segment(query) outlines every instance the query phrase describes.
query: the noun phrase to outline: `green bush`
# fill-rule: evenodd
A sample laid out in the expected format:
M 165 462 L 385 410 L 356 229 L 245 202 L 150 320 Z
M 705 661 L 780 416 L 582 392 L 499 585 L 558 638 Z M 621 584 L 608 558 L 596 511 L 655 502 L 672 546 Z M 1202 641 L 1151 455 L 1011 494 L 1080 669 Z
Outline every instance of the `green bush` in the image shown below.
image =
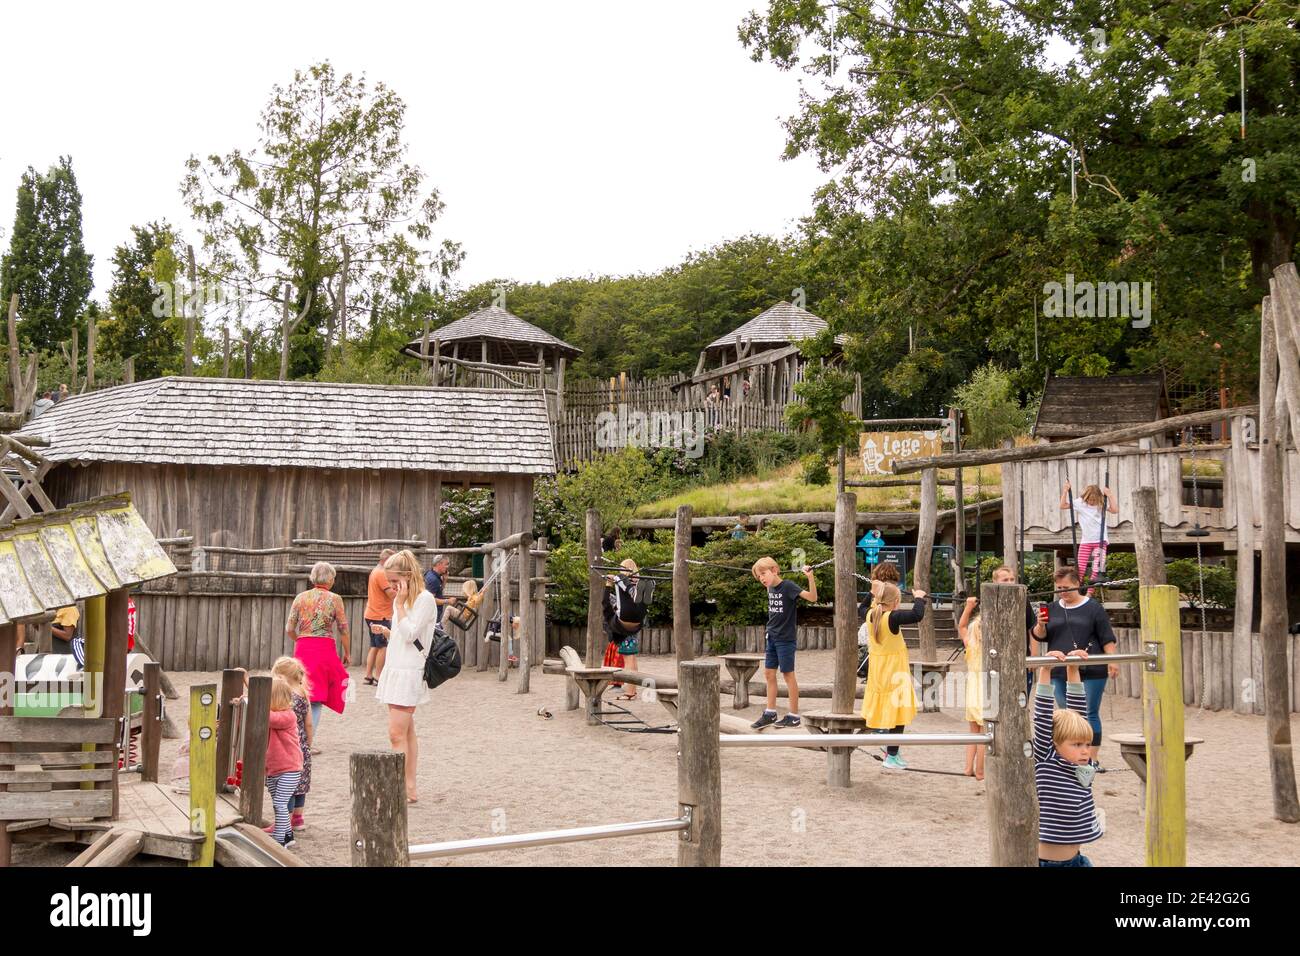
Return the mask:
M 1209 608 L 1231 609 L 1235 608 L 1236 586 L 1235 567 L 1207 564 L 1203 567 L 1205 606 Z M 1200 576 L 1196 559 L 1187 558 L 1171 561 L 1166 566 L 1167 583 L 1178 587 L 1182 599 L 1186 600 L 1194 608 L 1200 608 Z M 1127 601 L 1131 609 L 1138 609 L 1140 583 L 1135 582 L 1125 587 Z M 1108 574 L 1118 579 L 1119 575 L 1110 571 L 1111 563 L 1108 559 Z
M 588 597 L 588 572 L 585 543 L 579 540 L 566 542 L 550 552 L 547 561 L 547 574 L 552 583 L 548 593 L 548 615 L 554 623 L 565 625 L 583 625 L 587 619 Z M 617 564 L 627 558 L 633 559 L 640 568 L 672 563 L 672 532 L 660 530 L 654 540 L 627 540 L 619 550 L 603 555 L 604 563 Z M 656 588 L 648 611 L 647 624 L 653 626 L 671 623 L 672 603 L 670 582 L 656 582 Z
M 824 486 L 830 484 L 831 476 L 827 458 L 819 453 L 814 453 L 805 456 L 802 460 L 801 481 L 805 484 L 813 486 Z
M 482 488 L 446 488 L 441 509 L 442 544 L 447 547 L 469 547 L 492 541 L 495 521 L 493 495 L 490 490 Z
M 1026 431 L 1029 421 L 1025 411 L 1015 399 L 1012 380 L 1007 372 L 990 363 L 976 370 L 969 381 L 955 389 L 955 404 L 962 409 L 969 431 L 968 446 L 978 448 L 993 448 L 1006 438 L 1011 438 Z
M 765 623 L 767 615 L 767 592 L 748 569 L 762 556 L 772 556 L 781 568 L 783 575 L 806 587 L 806 578 L 796 569 L 800 563 L 817 564 L 831 557 L 831 549 L 816 538 L 815 530 L 811 526 L 771 522 L 761 532 L 734 540 L 726 530 L 712 534 L 704 546 L 692 549 L 691 558 L 729 567 L 691 566 L 691 602 L 702 606 L 696 621 L 714 625 L 726 624 L 745 626 Z M 819 597 L 824 601 L 833 596 L 834 578 L 832 567 L 828 566 L 815 571 Z

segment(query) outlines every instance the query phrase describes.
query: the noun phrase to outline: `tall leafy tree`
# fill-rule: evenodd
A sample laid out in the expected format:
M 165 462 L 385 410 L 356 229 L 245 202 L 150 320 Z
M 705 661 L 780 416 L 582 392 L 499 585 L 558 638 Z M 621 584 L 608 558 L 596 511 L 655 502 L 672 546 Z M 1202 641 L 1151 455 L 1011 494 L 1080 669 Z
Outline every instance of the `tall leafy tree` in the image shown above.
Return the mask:
M 788 120 L 787 154 L 812 153 L 834 177 L 821 192 L 811 229 L 826 269 L 854 282 L 836 319 L 856 335 L 858 357 L 895 357 L 886 376 L 876 376 L 877 400 L 938 400 L 987 357 L 1021 368 L 1021 386 L 1037 382 L 1048 369 L 1092 373 L 1165 361 L 1205 384 L 1225 378 L 1249 390 L 1258 325 L 1253 313 L 1272 267 L 1295 254 L 1300 168 L 1293 146 L 1300 131 L 1300 84 L 1295 83 L 1300 42 L 1294 4 L 1251 0 L 1152 3 L 1148 0 L 994 0 L 820 4 L 803 0 L 770 0 L 765 12 L 747 17 L 740 34 L 756 58 L 810 74 L 799 112 Z M 1034 309 L 1046 282 L 1063 281 L 1068 273 L 1083 281 L 1150 281 L 1153 293 L 1150 329 L 1136 328 L 1122 319 L 1046 320 Z M 1245 51 L 1247 139 L 1241 136 L 1239 62 Z
M 92 258 L 85 250 L 82 234 L 81 196 L 69 157 L 62 157 L 43 175 L 30 166 L 23 175 L 18 190 L 14 225 L 8 252 L 0 260 L 0 295 L 6 308 L 12 294 L 17 292 L 21 319 L 18 331 L 25 342 L 38 349 L 51 350 L 70 336 L 72 328 L 84 310 L 92 287 Z
M 166 223 L 152 222 L 144 226 L 132 226 L 132 241 L 118 246 L 113 255 L 113 280 L 108 295 L 108 315 L 101 323 L 100 340 L 106 353 L 125 359 L 134 355 L 136 377 L 146 379 L 179 372 L 182 355 L 183 318 L 178 318 L 179 309 L 172 305 L 179 297 L 175 291 L 168 297 L 160 283 L 175 281 L 178 261 L 176 234 Z M 160 309 L 160 304 L 172 306 Z
M 388 87 L 348 73 L 339 76 L 327 60 L 295 73 L 288 86 L 276 86 L 260 118 L 257 146 L 188 160 L 182 196 L 202 230 L 207 272 L 216 279 L 242 281 L 267 303 L 267 324 L 277 323 L 280 289 L 287 284 L 293 291 L 297 311 L 305 314 L 293 337 L 289 373 L 296 377 L 318 374 L 324 362 L 325 335 L 338 290 L 345 242 L 350 252 L 347 300 L 350 314 L 366 315 L 381 296 L 410 293 L 431 268 L 445 280 L 460 263 L 459 246 L 446 240 L 432 252 L 426 248 L 443 205 L 435 190 L 425 188 L 425 173 L 407 160 L 402 135 L 406 104 Z

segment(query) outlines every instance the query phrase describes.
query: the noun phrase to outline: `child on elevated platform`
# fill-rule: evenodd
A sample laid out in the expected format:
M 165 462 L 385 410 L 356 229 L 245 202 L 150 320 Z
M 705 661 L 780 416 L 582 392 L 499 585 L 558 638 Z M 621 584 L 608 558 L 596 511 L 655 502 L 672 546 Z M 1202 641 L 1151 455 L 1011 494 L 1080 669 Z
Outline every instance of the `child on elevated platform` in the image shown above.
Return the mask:
M 766 683 L 766 708 L 752 727 L 759 730 L 769 726 L 784 728 L 800 726 L 798 687 L 795 671 L 795 658 L 797 627 L 797 601 L 801 599 L 811 602 L 817 602 L 817 591 L 814 573 L 810 566 L 804 565 L 801 569 L 808 581 L 808 590 L 801 589 L 795 582 L 782 579 L 779 567 L 773 558 L 765 556 L 754 563 L 751 570 L 756 579 L 768 590 L 769 612 L 766 631 L 765 679 Z M 784 675 L 789 695 L 789 713 L 778 721 L 776 711 L 778 670 Z

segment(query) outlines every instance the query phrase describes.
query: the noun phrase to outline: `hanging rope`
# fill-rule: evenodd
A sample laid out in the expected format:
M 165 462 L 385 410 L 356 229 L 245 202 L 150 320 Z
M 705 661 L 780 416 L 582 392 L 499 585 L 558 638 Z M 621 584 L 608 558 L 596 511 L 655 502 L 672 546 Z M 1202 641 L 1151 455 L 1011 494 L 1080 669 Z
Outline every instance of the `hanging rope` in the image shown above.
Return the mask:
M 687 564 L 746 573 L 752 573 L 752 567 L 731 565 L 695 559 L 687 559 Z M 807 566 L 814 570 L 834 563 L 834 557 L 818 563 Z M 802 568 L 796 568 L 782 569 L 778 568 L 778 573 L 791 573 L 802 570 Z

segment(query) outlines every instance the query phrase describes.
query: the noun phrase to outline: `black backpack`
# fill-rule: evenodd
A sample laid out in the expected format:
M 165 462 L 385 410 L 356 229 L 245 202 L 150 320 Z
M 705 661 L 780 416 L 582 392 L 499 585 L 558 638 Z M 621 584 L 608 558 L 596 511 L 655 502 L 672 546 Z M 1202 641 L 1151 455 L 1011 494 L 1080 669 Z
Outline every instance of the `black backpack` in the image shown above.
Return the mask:
M 424 678 L 426 685 L 432 689 L 458 675 L 462 667 L 462 656 L 456 643 L 440 626 L 435 628 L 433 643 L 425 659 Z M 423 645 L 416 639 L 415 644 L 417 650 L 423 651 Z

